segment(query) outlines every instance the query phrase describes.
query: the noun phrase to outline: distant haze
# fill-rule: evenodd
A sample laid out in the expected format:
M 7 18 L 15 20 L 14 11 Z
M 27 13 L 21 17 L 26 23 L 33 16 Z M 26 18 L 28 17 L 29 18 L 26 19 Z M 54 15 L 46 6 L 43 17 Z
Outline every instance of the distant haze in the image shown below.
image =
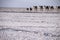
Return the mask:
M 51 5 L 55 6 L 59 6 L 58 5 L 60 6 L 60 0 L 0 0 L 0 7 L 29 7 L 37 5 L 37 6 L 42 5 L 48 5 L 53 6 Z

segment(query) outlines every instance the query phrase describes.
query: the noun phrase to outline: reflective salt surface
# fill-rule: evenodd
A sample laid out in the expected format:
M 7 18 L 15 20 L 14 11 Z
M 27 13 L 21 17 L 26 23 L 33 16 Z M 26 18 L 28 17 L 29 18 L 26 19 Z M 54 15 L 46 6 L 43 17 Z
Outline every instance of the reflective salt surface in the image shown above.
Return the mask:
M 60 38 L 60 13 L 10 13 L 4 12 L 0 12 L 0 40 L 59 40 Z

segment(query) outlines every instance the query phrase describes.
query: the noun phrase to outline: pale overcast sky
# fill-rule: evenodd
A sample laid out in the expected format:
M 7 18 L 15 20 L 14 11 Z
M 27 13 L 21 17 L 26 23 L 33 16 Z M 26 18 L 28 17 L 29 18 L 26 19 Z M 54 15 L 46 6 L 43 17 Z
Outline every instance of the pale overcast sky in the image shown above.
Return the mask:
M 37 5 L 37 6 L 42 5 L 53 5 L 54 6 L 59 5 L 60 7 L 60 0 L 0 0 L 0 7 L 29 7 Z

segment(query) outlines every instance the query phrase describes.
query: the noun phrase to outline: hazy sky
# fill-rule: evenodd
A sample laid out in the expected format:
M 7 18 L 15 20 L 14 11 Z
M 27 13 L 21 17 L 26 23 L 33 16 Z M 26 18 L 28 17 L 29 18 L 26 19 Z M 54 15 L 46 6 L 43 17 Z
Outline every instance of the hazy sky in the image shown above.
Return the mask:
M 52 5 L 57 6 L 55 5 L 60 5 L 60 0 L 0 0 L 0 7 L 30 7 L 35 5 L 39 6 L 40 5 Z

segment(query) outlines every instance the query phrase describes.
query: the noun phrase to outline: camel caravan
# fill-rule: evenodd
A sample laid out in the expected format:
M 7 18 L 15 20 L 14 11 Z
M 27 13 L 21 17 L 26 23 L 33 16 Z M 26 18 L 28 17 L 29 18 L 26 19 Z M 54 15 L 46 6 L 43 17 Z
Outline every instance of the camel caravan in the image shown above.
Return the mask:
M 34 7 L 24 8 L 14 8 L 4 7 L 0 7 L 0 12 L 15 12 L 22 13 L 20 12 L 25 13 L 33 13 L 46 12 L 60 12 L 60 6 L 32 6 Z

